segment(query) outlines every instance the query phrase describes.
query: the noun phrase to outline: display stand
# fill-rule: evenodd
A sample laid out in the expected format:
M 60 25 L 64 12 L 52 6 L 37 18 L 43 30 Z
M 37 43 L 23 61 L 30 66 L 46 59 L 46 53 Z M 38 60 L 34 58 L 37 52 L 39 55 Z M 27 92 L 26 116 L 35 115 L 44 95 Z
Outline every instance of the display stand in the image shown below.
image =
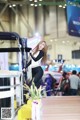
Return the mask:
M 14 100 L 14 95 L 16 95 L 16 99 L 18 103 L 18 104 L 20 107 L 22 103 L 23 105 L 23 84 L 22 77 L 22 73 L 18 71 L 6 71 L 0 70 L 0 78 L 9 78 L 10 80 L 10 86 L 0 86 L 0 89 L 2 90 L 3 88 L 3 91 L 1 91 L 0 92 L 0 99 L 7 98 L 9 98 L 10 96 L 11 100 L 11 119 L 13 119 L 15 115 Z M 5 89 L 10 89 L 7 91 L 5 91 Z

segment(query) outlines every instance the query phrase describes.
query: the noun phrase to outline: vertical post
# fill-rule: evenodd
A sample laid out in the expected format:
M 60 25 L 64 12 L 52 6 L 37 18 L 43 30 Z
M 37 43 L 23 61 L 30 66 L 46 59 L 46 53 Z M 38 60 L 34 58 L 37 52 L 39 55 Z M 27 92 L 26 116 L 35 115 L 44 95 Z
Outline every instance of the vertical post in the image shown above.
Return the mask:
M 21 76 L 21 104 L 25 103 L 23 101 L 23 78 L 22 80 L 23 77 L 23 73 Z
M 16 85 L 19 85 L 17 86 L 16 87 L 16 99 L 18 102 L 19 107 L 21 104 L 21 89 L 20 78 L 20 74 L 17 78 L 16 76 L 15 79 Z
M 12 88 L 10 90 L 12 94 L 11 99 L 11 115 L 13 120 L 14 116 L 14 87 L 10 87 Z M 10 77 L 10 85 L 13 86 L 14 86 L 14 77 Z

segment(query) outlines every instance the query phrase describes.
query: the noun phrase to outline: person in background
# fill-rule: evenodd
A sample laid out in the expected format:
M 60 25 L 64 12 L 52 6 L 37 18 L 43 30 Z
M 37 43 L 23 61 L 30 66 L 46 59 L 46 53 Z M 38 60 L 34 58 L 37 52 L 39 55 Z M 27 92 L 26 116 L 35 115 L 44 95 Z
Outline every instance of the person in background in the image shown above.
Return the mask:
M 43 70 L 41 66 L 41 65 L 46 63 L 47 59 L 47 45 L 45 41 L 41 41 L 35 48 L 36 49 L 31 50 L 30 53 L 30 59 L 26 66 L 26 68 L 30 66 L 32 73 L 32 79 L 29 83 L 29 87 L 31 85 L 33 80 L 34 80 L 34 82 L 37 88 L 39 88 L 41 84 L 42 80 L 41 79 L 43 75 Z
M 80 79 L 80 73 L 79 71 L 78 76 Z
M 62 76 L 59 83 L 60 91 L 61 91 L 63 96 L 67 96 L 70 95 L 70 90 L 69 92 L 70 88 L 70 85 L 69 76 L 67 72 L 63 72 Z
M 63 71 L 63 67 L 65 60 L 63 60 L 63 62 L 59 67 L 59 68 L 58 72 L 62 72 Z
M 77 95 L 78 89 L 80 85 L 80 79 L 77 75 L 77 71 L 75 70 L 73 70 L 72 73 L 69 78 L 70 82 L 70 95 Z
M 78 91 L 78 95 L 80 95 L 80 87 L 79 85 Z M 78 72 L 78 76 L 80 79 L 80 72 Z

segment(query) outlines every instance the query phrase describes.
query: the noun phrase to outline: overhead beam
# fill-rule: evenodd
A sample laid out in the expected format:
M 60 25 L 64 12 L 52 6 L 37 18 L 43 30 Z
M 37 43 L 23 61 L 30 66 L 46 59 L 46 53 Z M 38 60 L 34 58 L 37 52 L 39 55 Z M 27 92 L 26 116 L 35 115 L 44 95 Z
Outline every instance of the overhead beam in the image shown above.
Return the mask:
M 1 21 L 0 20 L 0 25 L 3 31 L 6 31 Z
M 8 7 L 8 3 L 6 4 L 5 5 L 1 11 L 0 14 L 0 25 L 3 31 L 4 31 L 8 30 L 6 28 L 6 26 L 4 26 L 2 22 L 4 22 L 2 20 L 2 16 L 7 8 Z
M 49 6 L 62 5 L 66 5 L 64 4 L 71 5 L 75 5 L 73 4 L 77 5 L 80 4 L 80 2 L 75 2 L 77 1 L 69 2 L 71 1 L 68 2 L 64 0 L 65 1 L 57 1 L 47 2 L 43 1 L 35 2 L 32 1 L 28 3 L 31 4 L 35 4 L 33 5 L 37 4 L 36 5 L 42 4 L 41 5 Z
M 0 3 L 4 3 L 8 4 L 6 3 L 13 4 L 19 4 L 17 5 L 22 4 L 29 4 L 27 5 L 31 4 L 35 4 L 39 5 L 39 4 L 48 6 L 57 5 L 61 5 L 59 4 L 63 5 L 68 4 L 70 5 L 75 4 L 77 4 L 75 5 L 80 4 L 80 0 L 76 0 L 71 2 L 69 1 L 70 2 L 66 2 L 66 0 L 62 0 L 50 1 L 40 1 L 36 2 L 25 0 L 9 0 L 3 1 L 5 0 L 0 0 Z
M 0 19 L 1 17 L 5 11 L 9 4 L 8 3 L 6 4 L 5 5 L 0 13 Z
M 43 1 L 35 2 L 31 1 L 30 4 L 35 4 L 39 5 L 39 4 L 47 6 L 60 5 L 60 4 L 63 5 L 67 3 L 65 1 L 61 1 L 57 2 L 59 1 L 55 1 L 49 2 L 51 1 L 47 2 Z
M 7 0 L 9 4 L 10 3 L 13 3 L 18 4 L 23 3 L 24 5 L 24 3 L 29 1 L 25 0 Z

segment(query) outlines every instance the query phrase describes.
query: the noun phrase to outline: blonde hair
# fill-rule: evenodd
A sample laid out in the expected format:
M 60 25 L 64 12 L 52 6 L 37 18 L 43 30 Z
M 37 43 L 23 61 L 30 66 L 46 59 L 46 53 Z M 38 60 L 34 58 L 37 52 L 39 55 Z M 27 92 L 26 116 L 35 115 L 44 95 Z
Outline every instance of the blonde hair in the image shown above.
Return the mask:
M 44 53 L 44 55 L 41 61 L 42 64 L 45 64 L 47 60 L 47 52 L 48 46 L 47 48 L 46 40 L 45 42 L 44 40 L 40 42 L 36 47 L 36 49 L 34 53 L 33 54 L 33 55 L 36 54 L 39 49 L 39 45 L 44 42 L 45 44 L 44 48 L 42 50 Z

